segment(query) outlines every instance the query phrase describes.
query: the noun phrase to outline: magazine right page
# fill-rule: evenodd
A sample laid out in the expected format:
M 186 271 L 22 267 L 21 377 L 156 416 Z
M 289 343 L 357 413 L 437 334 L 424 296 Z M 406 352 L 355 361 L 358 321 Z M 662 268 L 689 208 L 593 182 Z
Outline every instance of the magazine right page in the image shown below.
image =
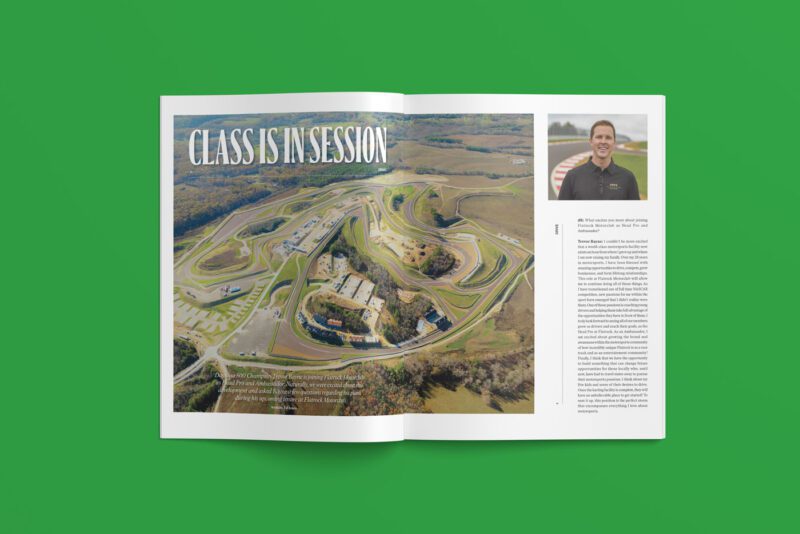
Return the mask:
M 433 356 L 416 363 L 432 368 L 409 371 L 426 376 L 426 412 L 404 416 L 405 439 L 657 439 L 665 437 L 664 368 L 664 174 L 664 96 L 415 95 L 405 97 L 405 113 L 416 129 L 430 127 L 432 135 L 416 132 L 415 138 L 426 140 L 419 153 L 404 154 L 427 179 L 429 192 L 417 198 L 412 216 L 434 228 L 461 228 L 461 233 L 443 230 L 446 239 L 455 243 L 465 261 L 477 271 L 455 289 L 439 291 L 451 312 L 461 306 L 481 319 L 457 323 Z M 449 121 L 448 135 L 434 136 L 437 121 Z M 474 254 L 462 243 L 471 235 Z M 467 302 L 473 292 L 475 304 Z

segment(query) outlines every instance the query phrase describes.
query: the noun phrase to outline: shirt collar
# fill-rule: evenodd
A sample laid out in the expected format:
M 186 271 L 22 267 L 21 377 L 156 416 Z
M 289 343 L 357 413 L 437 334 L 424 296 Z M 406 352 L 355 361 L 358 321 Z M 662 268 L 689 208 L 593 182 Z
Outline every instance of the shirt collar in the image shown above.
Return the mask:
M 612 157 L 611 161 L 609 165 L 605 170 L 610 174 L 614 174 L 617 167 Z M 591 166 L 593 172 L 603 172 L 603 170 L 593 162 L 591 155 L 588 162 Z

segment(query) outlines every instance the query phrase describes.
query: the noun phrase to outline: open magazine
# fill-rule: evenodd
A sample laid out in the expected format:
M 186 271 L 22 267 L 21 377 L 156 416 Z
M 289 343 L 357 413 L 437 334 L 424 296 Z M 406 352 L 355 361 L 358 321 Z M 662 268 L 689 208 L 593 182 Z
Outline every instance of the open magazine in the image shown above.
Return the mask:
M 409 439 L 579 439 L 664 438 L 665 331 L 664 312 L 665 101 L 663 96 L 426 95 L 373 93 L 323 93 L 240 96 L 161 97 L 161 437 L 341 441 L 383 441 Z

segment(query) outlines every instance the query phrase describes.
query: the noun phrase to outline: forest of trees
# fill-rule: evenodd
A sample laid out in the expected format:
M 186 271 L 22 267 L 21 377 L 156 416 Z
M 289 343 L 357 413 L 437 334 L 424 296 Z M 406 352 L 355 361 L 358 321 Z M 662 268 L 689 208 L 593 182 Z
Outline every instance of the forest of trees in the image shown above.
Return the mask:
M 428 136 L 426 140 L 433 143 L 458 144 L 462 144 L 463 142 L 462 140 L 454 138 L 442 137 Z
M 175 374 L 191 365 L 199 359 L 197 350 L 194 344 L 186 340 L 177 338 L 173 340 L 173 373 Z
M 206 412 L 212 410 L 221 392 L 223 382 L 216 367 L 212 364 L 206 364 L 201 371 L 185 381 L 175 386 L 173 404 L 174 411 L 189 412 Z
M 397 193 L 392 196 L 391 202 L 392 208 L 396 211 L 398 211 L 400 206 L 405 200 L 405 195 L 401 193 Z
M 521 351 L 514 354 L 476 359 L 468 359 L 454 355 L 416 356 L 409 357 L 397 366 L 389 367 L 376 363 L 365 364 L 360 371 L 365 386 L 360 395 L 346 398 L 342 410 L 343 415 L 380 415 L 424 411 L 424 402 L 432 387 L 441 386 L 451 390 L 462 387 L 480 395 L 486 404 L 495 409 L 500 409 L 499 401 L 514 401 L 531 396 L 534 387 L 533 356 L 530 351 Z
M 403 302 L 398 296 L 398 286 L 392 276 L 384 267 L 358 252 L 353 246 L 348 243 L 340 231 L 337 238 L 333 240 L 329 248 L 331 253 L 340 253 L 347 256 L 352 267 L 358 272 L 363 274 L 375 284 L 375 293 L 385 301 L 386 308 L 394 320 L 394 323 L 384 324 L 383 334 L 390 343 L 399 343 L 415 336 L 417 320 L 432 307 L 430 299 L 421 295 L 416 295 L 410 303 Z
M 563 124 L 559 122 L 555 122 L 548 127 L 548 134 L 553 135 L 573 135 L 577 137 L 587 134 L 585 130 L 580 130 L 574 125 L 568 121 Z
M 533 360 L 531 351 L 521 351 L 513 354 L 481 359 L 467 359 L 454 355 L 434 357 L 414 357 L 405 362 L 405 369 L 411 382 L 419 387 L 427 381 L 441 385 L 449 389 L 454 389 L 459 386 L 463 386 L 472 391 L 483 395 L 487 394 L 500 399 L 514 401 L 533 391 Z
M 394 319 L 396 323 L 388 323 L 383 325 L 383 334 L 390 343 L 396 344 L 411 338 L 417 334 L 416 328 L 419 318 L 432 308 L 432 302 L 426 297 L 419 294 L 415 295 L 412 301 L 408 303 L 402 301 L 397 295 L 396 291 L 392 294 L 392 298 L 385 298 L 387 308 Z
M 220 187 L 210 187 L 201 189 L 196 187 L 176 186 L 176 199 L 174 205 L 174 235 L 178 236 L 204 225 L 240 207 L 263 199 L 271 195 L 272 191 L 262 184 L 233 183 Z M 176 200 L 180 197 L 180 201 Z
M 184 175 L 180 180 L 176 179 L 174 209 L 174 235 L 177 237 L 202 226 L 238 208 L 264 199 L 274 192 L 295 187 L 321 187 L 332 183 L 365 178 L 393 170 L 389 164 L 341 163 L 306 167 L 301 175 L 297 169 L 286 169 L 287 174 L 273 179 L 257 175 L 235 176 Z M 224 173 L 224 169 L 219 169 L 215 172 Z M 277 168 L 272 171 L 282 170 Z
M 358 396 L 347 396 L 343 402 L 342 415 L 384 415 L 408 413 L 420 413 L 424 411 L 424 401 L 407 377 L 402 366 L 392 368 L 378 364 L 365 364 L 360 370 L 362 377 L 363 388 Z
M 446 218 L 437 210 L 435 208 L 431 208 L 431 215 L 437 227 L 442 228 L 446 228 L 453 225 L 461 220 L 461 218 L 457 216 Z
M 358 334 L 366 334 L 370 331 L 368 326 L 361 318 L 360 313 L 355 311 L 346 309 L 332 302 L 316 298 L 310 300 L 308 307 L 310 312 L 318 314 L 328 319 L 332 319 L 342 321 L 343 325 L 342 327 L 345 331 Z
M 455 263 L 455 258 L 451 253 L 441 246 L 436 246 L 436 247 L 431 254 L 422 264 L 420 268 L 423 273 L 429 276 L 436 278 L 449 271 Z

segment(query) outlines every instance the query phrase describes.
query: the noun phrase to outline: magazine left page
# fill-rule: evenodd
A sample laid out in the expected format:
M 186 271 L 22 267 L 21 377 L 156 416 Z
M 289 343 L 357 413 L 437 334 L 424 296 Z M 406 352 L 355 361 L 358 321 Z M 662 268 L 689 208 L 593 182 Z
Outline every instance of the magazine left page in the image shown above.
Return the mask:
M 323 93 L 245 96 L 161 97 L 161 436 L 165 438 L 205 438 L 328 441 L 386 441 L 403 439 L 403 415 L 372 415 L 362 399 L 378 402 L 380 396 L 369 393 L 371 380 L 350 364 L 362 360 L 392 360 L 400 348 L 374 336 L 385 303 L 375 288 L 388 273 L 377 264 L 371 276 L 358 275 L 349 247 L 358 246 L 384 207 L 403 191 L 386 187 L 400 158 L 395 135 L 403 129 L 403 95 L 378 93 Z M 357 415 L 361 417 L 333 417 L 329 415 Z M 399 301 L 404 310 L 413 304 Z

